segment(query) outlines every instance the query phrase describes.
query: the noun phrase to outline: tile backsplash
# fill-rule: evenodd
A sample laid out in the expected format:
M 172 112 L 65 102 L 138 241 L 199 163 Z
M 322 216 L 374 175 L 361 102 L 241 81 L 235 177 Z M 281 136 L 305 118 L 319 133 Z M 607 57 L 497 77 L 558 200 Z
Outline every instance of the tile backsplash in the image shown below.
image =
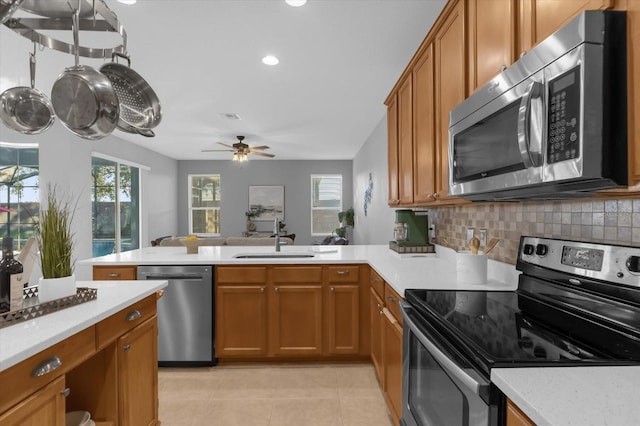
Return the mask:
M 490 258 L 515 265 L 520 235 L 536 236 L 636 246 L 640 246 L 640 199 L 595 199 L 575 201 L 554 201 L 507 203 L 480 203 L 469 205 L 450 207 L 429 208 L 430 223 L 436 225 L 436 238 L 434 242 L 458 249 L 466 248 L 466 228 L 474 228 L 477 237 L 480 229 L 487 229 L 488 240 L 495 237 L 501 240 L 493 251 L 489 254 Z

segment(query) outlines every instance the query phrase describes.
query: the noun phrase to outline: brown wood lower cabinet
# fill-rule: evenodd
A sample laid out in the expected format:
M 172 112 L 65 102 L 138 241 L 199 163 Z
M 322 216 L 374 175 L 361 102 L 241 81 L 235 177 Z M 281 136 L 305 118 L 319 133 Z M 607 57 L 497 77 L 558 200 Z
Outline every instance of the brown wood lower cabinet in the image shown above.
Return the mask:
M 534 422 L 527 416 L 509 399 L 507 400 L 506 426 L 536 426 Z
M 3 385 L 0 392 L 0 425 L 43 425 L 64 426 L 66 412 L 77 410 L 88 410 L 98 425 L 145 426 L 158 424 L 157 342 L 156 294 L 152 294 L 135 305 L 147 306 L 152 311 L 142 314 L 144 321 L 120 321 L 131 313 L 131 306 L 90 327 L 83 330 L 0 373 L 0 381 Z M 31 371 L 54 356 L 61 358 L 61 366 L 39 377 L 32 377 Z M 16 401 L 7 383 L 15 383 L 19 391 L 20 399 Z M 99 329 L 111 331 L 102 334 L 102 346 L 98 346 Z
M 383 377 L 383 352 L 382 331 L 383 317 L 382 319 L 384 305 L 383 301 L 377 293 L 374 288 L 370 288 L 370 306 L 371 328 L 371 359 L 375 369 L 378 378 L 382 386 L 384 386 Z
M 223 265 L 216 268 L 216 355 L 220 361 L 236 361 L 297 358 L 318 359 L 363 359 L 369 355 L 369 315 L 366 309 L 367 283 L 369 266 L 363 265 L 262 265 L 237 267 Z

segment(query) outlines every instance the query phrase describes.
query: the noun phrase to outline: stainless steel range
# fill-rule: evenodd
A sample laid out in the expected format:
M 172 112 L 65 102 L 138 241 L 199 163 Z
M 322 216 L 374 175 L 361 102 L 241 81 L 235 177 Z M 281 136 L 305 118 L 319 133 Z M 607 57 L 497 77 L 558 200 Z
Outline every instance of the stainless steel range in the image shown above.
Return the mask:
M 411 426 L 504 425 L 505 397 L 490 381 L 491 368 L 498 367 L 621 365 L 640 365 L 640 248 L 607 245 L 530 237 L 522 237 L 516 267 L 521 272 L 517 292 L 406 290 L 406 300 L 402 305 L 405 328 L 404 332 L 403 425 Z

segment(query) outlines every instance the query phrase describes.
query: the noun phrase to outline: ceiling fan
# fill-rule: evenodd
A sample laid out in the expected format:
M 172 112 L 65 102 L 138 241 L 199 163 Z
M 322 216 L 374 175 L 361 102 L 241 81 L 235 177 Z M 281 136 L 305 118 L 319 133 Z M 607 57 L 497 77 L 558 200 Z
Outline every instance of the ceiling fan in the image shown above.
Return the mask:
M 243 136 L 237 136 L 238 142 L 231 145 L 226 144 L 221 142 L 216 142 L 219 144 L 224 146 L 229 149 L 216 149 L 202 150 L 202 152 L 211 152 L 226 151 L 233 152 L 233 161 L 243 162 L 248 160 L 248 155 L 255 155 L 273 158 L 275 155 L 267 153 L 261 151 L 266 149 L 270 149 L 270 147 L 265 145 L 251 147 L 242 141 L 246 138 Z

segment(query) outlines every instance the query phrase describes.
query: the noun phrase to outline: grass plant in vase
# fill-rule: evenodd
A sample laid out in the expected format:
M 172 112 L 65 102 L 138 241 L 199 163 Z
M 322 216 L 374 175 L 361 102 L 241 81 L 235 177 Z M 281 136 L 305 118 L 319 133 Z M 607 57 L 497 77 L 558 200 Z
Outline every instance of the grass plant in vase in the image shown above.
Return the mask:
M 56 188 L 49 188 L 47 199 L 46 208 L 40 211 L 37 238 L 42 276 L 39 280 L 39 302 L 45 302 L 76 294 L 76 284 L 73 272 L 72 256 L 73 244 L 73 233 L 71 227 L 75 208 L 67 199 L 59 200 Z

